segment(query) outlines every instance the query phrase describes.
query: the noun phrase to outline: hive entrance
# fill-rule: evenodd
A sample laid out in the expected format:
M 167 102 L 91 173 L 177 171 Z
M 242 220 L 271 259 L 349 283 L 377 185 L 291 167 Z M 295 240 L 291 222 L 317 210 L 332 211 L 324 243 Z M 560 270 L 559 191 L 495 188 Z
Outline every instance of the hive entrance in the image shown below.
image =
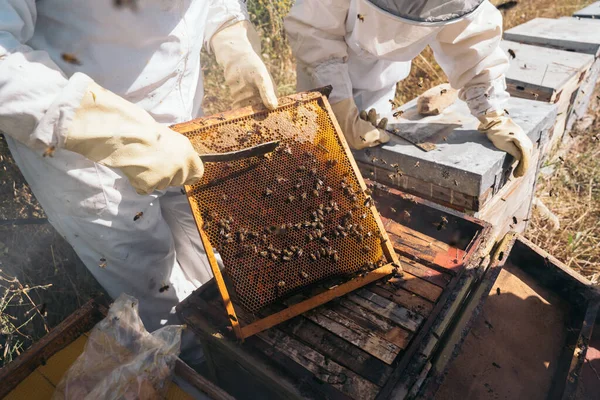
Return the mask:
M 234 296 L 235 302 L 251 313 L 256 313 L 276 300 L 330 277 L 341 276 L 361 276 L 391 262 L 389 243 L 363 182 L 349 158 L 349 152 L 340 138 L 326 106 L 326 99 L 319 92 L 310 92 L 282 99 L 283 104 L 277 110 L 252 113 L 248 108 L 217 117 L 210 117 L 173 127 L 186 135 L 197 149 L 205 148 L 214 153 L 224 153 L 275 140 L 281 140 L 278 149 L 269 155 L 228 163 L 206 163 L 204 176 L 199 183 L 186 189 L 197 223 L 223 261 L 228 290 Z

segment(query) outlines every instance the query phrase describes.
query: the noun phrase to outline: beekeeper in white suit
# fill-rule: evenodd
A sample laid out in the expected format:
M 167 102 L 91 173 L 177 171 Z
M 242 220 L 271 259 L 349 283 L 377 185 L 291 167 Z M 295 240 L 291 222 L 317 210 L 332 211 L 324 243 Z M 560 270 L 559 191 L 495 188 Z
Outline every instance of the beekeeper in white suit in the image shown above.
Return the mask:
M 249 23 L 243 0 L 94 0 L 0 0 L 0 131 L 4 132 L 12 154 L 52 224 L 69 242 L 94 276 L 113 298 L 125 292 L 138 298 L 141 315 L 149 331 L 176 321 L 173 309 L 176 303 L 212 277 L 186 198 L 181 192 L 181 185 L 197 181 L 203 175 L 203 164 L 187 139 L 166 126 L 200 116 L 203 93 L 200 53 L 203 45 L 214 54 L 225 73 L 235 107 L 262 102 L 271 109 L 277 106 L 277 99 L 271 78 L 260 58 L 260 47 L 257 34 Z
M 329 100 L 340 125 L 351 147 L 357 149 L 374 146 L 389 141 L 389 135 L 375 124 L 359 118 L 359 111 L 374 108 L 379 112 L 390 109 L 389 100 L 395 97 L 396 83 L 409 75 L 411 62 L 428 44 L 432 48 L 436 59 L 446 73 L 453 88 L 460 89 L 459 97 L 467 102 L 473 115 L 481 121 L 479 128 L 500 149 L 507 152 L 520 161 L 514 172 L 515 176 L 522 176 L 528 167 L 532 144 L 524 132 L 505 114 L 503 105 L 508 97 L 504 74 L 508 66 L 508 59 L 499 47 L 502 34 L 502 15 L 489 1 L 475 0 L 297 0 L 285 22 L 285 26 L 297 63 L 298 91 L 330 84 L 334 87 Z

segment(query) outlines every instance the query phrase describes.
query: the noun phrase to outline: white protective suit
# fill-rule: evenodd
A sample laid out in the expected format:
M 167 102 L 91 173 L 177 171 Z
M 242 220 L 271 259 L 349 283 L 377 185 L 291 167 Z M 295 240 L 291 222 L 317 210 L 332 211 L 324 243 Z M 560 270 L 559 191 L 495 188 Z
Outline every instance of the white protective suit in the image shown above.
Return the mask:
M 178 188 L 154 192 L 150 195 L 138 195 L 121 171 L 98 164 L 78 154 L 61 148 L 60 137 L 92 79 L 100 85 L 144 109 L 158 122 L 168 124 L 182 122 L 200 116 L 203 90 L 200 60 L 201 47 L 219 30 L 248 19 L 243 0 L 138 0 L 135 8 L 117 7 L 114 0 L 0 0 L 0 129 L 5 135 L 14 158 L 54 227 L 65 237 L 98 281 L 114 299 L 123 291 L 139 299 L 140 313 L 149 332 L 167 323 L 178 323 L 174 313 L 174 306 L 212 276 L 186 197 Z M 43 157 L 44 149 L 59 141 L 52 157 Z
M 508 66 L 508 59 L 498 46 L 502 35 L 502 15 L 489 1 L 472 0 L 297 0 L 285 22 L 285 26 L 297 63 L 298 91 L 331 84 L 334 89 L 329 99 L 332 104 L 353 97 L 359 110 L 375 108 L 382 117 L 388 117 L 391 112 L 389 100 L 395 97 L 396 83 L 409 76 L 411 61 L 428 45 L 432 47 L 436 59 L 447 75 L 451 86 L 461 90 L 460 97 L 467 101 L 473 114 L 478 117 L 489 111 L 502 110 L 504 101 L 509 97 L 506 91 L 504 73 Z

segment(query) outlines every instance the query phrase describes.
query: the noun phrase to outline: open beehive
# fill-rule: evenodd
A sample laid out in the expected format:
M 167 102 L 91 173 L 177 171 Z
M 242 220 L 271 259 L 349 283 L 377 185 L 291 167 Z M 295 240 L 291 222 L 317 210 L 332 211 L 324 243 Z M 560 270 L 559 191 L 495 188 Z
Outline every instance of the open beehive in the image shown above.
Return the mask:
M 276 110 L 246 108 L 177 125 L 172 128 L 187 136 L 199 152 L 225 153 L 276 140 L 280 141 L 279 148 L 267 155 L 226 163 L 206 163 L 204 176 L 199 183 L 185 188 L 207 254 L 235 333 L 240 338 L 245 338 L 395 271 L 400 271 L 395 256 L 370 195 L 330 109 L 325 95 L 317 90 L 282 98 Z M 270 307 L 276 301 L 281 304 L 292 295 L 310 288 L 312 296 L 285 309 Z M 235 308 L 256 318 L 251 324 L 240 327 Z M 315 292 L 313 285 L 331 278 L 343 278 L 325 290 Z M 217 261 L 220 257 L 224 268 L 222 273 Z

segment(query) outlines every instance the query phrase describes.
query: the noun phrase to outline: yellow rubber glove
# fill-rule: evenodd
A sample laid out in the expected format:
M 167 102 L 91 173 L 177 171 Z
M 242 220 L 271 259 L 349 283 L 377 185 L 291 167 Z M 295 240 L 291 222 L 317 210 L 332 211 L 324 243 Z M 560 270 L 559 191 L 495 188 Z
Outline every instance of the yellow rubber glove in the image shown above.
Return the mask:
M 353 98 L 349 98 L 331 105 L 332 110 L 349 145 L 353 149 L 363 149 L 369 147 L 373 147 L 388 142 L 390 138 L 388 133 L 385 130 L 387 123 L 387 119 L 383 118 L 377 124 L 377 114 L 375 109 L 369 110 L 368 115 L 364 110 L 360 114 Z
M 189 140 L 184 136 L 155 121 L 146 111 L 92 82 L 88 88 L 69 128 L 65 139 L 64 148 L 82 155 L 91 160 L 110 167 L 120 169 L 125 175 L 139 194 L 147 194 L 157 189 L 194 183 L 202 177 L 204 170 L 203 164 Z
M 480 132 L 485 133 L 489 140 L 493 143 L 495 147 L 508 153 L 518 160 L 519 162 L 513 173 L 515 177 L 520 177 L 525 174 L 529 166 L 533 145 L 531 141 L 521 128 L 509 117 L 502 111 L 494 111 L 478 117 L 481 123 L 478 129 Z
M 422 115 L 437 115 L 443 112 L 443 110 L 454 103 L 458 97 L 458 91 L 454 89 L 448 84 L 442 84 L 428 90 L 419 96 L 417 102 L 417 112 Z
M 225 80 L 230 89 L 233 100 L 233 107 L 236 108 L 260 104 L 262 102 L 267 108 L 272 109 L 276 108 L 278 104 L 277 96 L 274 83 L 267 69 L 260 56 L 261 50 L 260 41 L 257 33 L 251 24 L 247 21 L 242 21 L 221 30 L 212 36 L 211 46 L 217 61 L 224 69 Z

